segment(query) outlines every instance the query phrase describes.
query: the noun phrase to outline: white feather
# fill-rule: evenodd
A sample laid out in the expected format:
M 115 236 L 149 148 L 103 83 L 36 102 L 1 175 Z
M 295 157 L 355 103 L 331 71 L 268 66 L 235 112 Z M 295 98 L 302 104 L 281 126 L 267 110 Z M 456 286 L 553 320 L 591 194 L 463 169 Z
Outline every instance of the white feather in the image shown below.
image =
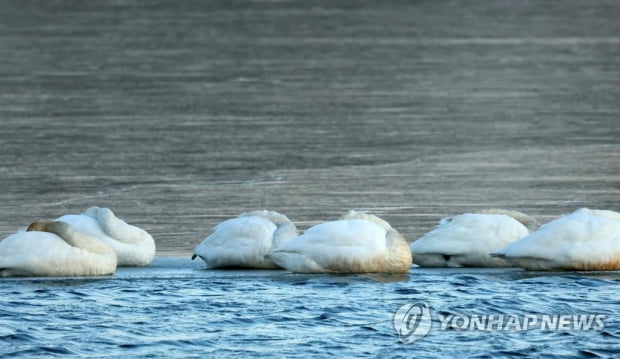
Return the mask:
M 220 223 L 213 228 L 213 232 L 202 241 L 194 250 L 194 256 L 199 256 L 206 264 L 208 268 L 234 267 L 243 267 L 265 269 L 280 268 L 270 260 L 263 257 L 280 244 L 298 235 L 296 227 L 286 216 L 274 211 L 259 210 L 241 214 L 239 217 L 229 219 Z
M 620 213 L 607 210 L 592 210 L 583 207 L 570 214 L 549 222 L 536 231 L 508 245 L 492 254 L 500 257 L 513 264 L 529 270 L 620 270 Z
M 368 273 L 373 272 L 396 273 L 407 272 L 411 265 L 411 255 L 406 242 L 399 233 L 394 230 L 384 221 L 377 217 L 361 213 L 357 215 L 353 212 L 349 212 L 343 219 L 324 223 L 311 227 L 303 234 L 279 246 L 269 256 L 274 262 L 285 268 L 294 272 L 309 273 L 334 272 L 341 273 Z
M 0 276 L 84 276 L 107 275 L 111 274 L 115 271 L 117 263 L 115 252 L 108 245 L 96 239 L 84 235 L 76 231 L 64 231 L 59 234 L 39 231 L 19 231 L 0 241 Z M 68 240 L 75 245 L 70 245 L 67 241 Z
M 414 263 L 424 267 L 490 267 L 511 266 L 501 259 L 489 256 L 490 252 L 497 250 L 529 233 L 528 229 L 523 224 L 512 217 L 504 214 L 472 213 L 466 213 L 449 218 L 445 218 L 441 220 L 438 226 L 410 245 Z
M 141 228 L 129 224 L 115 216 L 113 212 L 107 208 L 91 207 L 81 214 L 77 215 L 65 215 L 56 219 L 70 224 L 75 228 L 88 235 L 99 239 L 110 245 L 116 252 L 118 259 L 118 266 L 122 267 L 135 266 L 145 266 L 150 264 L 155 256 L 156 250 L 155 243 L 151 235 Z

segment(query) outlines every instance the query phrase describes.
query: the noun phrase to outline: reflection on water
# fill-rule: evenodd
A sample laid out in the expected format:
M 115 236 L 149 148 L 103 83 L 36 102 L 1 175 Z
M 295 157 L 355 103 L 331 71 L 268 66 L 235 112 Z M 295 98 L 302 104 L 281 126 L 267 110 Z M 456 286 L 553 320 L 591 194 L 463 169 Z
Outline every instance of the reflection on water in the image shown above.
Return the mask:
M 620 350 L 620 303 L 617 299 L 618 273 L 593 274 L 571 273 L 527 273 L 514 268 L 491 269 L 430 269 L 414 268 L 405 276 L 375 275 L 319 275 L 295 274 L 284 271 L 205 270 L 203 264 L 179 257 L 158 257 L 150 268 L 120 268 L 114 276 L 98 278 L 41 278 L 3 279 L 0 284 L 3 295 L 0 299 L 0 355 L 4 357 L 63 355 L 100 356 L 146 356 L 187 357 L 207 355 L 224 357 L 235 355 L 268 357 L 348 356 L 419 356 L 434 357 L 461 356 L 490 358 L 499 355 L 547 355 L 561 357 L 603 357 Z M 392 326 L 392 315 L 404 303 L 427 302 L 434 313 L 489 314 L 605 314 L 604 330 L 565 332 L 534 329 L 526 331 L 480 331 L 440 330 L 436 321 L 427 336 L 411 344 L 402 344 Z

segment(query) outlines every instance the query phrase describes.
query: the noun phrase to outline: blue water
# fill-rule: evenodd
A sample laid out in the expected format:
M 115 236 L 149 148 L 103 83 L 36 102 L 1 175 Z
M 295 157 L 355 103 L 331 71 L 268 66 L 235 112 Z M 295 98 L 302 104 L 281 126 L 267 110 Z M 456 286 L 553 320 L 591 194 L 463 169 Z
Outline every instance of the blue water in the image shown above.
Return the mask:
M 430 269 L 412 268 L 408 275 L 303 275 L 282 271 L 205 270 L 202 262 L 176 257 L 160 257 L 148 268 L 119 268 L 114 276 L 99 278 L 15 278 L 0 280 L 0 357 L 46 357 L 55 356 L 110 357 L 325 357 L 334 355 L 352 357 L 458 357 L 493 358 L 500 356 L 611 357 L 620 352 L 620 301 L 617 296 L 620 285 L 620 273 L 535 273 L 512 269 Z M 428 303 L 434 313 L 487 314 L 605 314 L 604 329 L 559 331 L 534 329 L 519 331 L 441 329 L 436 317 L 428 335 L 410 344 L 403 344 L 393 327 L 392 316 L 401 305 L 420 301 Z

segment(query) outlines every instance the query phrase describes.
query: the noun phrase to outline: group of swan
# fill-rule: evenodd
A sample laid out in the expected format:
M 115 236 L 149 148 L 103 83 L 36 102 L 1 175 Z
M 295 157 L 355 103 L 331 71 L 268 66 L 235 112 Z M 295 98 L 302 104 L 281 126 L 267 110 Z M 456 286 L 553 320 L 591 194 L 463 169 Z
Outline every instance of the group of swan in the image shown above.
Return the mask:
M 620 213 L 607 210 L 592 210 L 583 208 L 539 227 L 537 220 L 521 212 L 497 209 L 485 210 L 442 219 L 437 227 L 409 245 L 402 236 L 385 221 L 376 216 L 351 210 L 338 220 L 315 225 L 298 236 L 294 224 L 285 216 L 275 212 L 263 211 L 250 212 L 223 222 L 214 228 L 214 232 L 196 247 L 194 257 L 198 256 L 204 260 L 208 268 L 235 266 L 261 268 L 281 267 L 294 272 L 307 273 L 362 273 L 366 272 L 401 273 L 408 271 L 412 262 L 422 267 L 495 267 L 518 266 L 528 270 L 620 270 Z
M 283 268 L 298 273 L 406 273 L 413 263 L 423 267 L 478 267 L 519 266 L 528 270 L 620 270 L 620 212 L 582 208 L 539 227 L 538 220 L 519 212 L 504 210 L 486 210 L 442 219 L 437 227 L 410 244 L 388 223 L 377 216 L 350 210 L 339 219 L 315 225 L 299 235 L 295 224 L 284 215 L 274 211 L 262 210 L 247 212 L 221 223 L 195 248 L 193 258 L 200 257 L 209 268 L 244 267 L 266 269 Z M 152 237 L 145 231 L 119 219 L 107 208 L 92 207 L 79 215 L 65 215 L 53 221 L 36 221 L 27 228 L 0 241 L 0 276 L 76 276 L 113 274 L 117 266 L 144 266 L 150 264 L 155 255 L 155 245 Z
M 91 276 L 112 274 L 118 266 L 145 266 L 151 263 L 155 255 L 155 242 L 147 232 L 116 217 L 109 208 L 92 207 L 78 215 L 65 215 L 53 221 L 36 221 L 25 230 L 21 230 L 0 241 L 0 276 Z
M 518 266 L 528 270 L 620 270 L 620 213 L 607 210 L 594 210 L 583 208 L 541 226 L 536 219 L 517 211 L 491 209 L 442 219 L 437 227 L 409 245 L 402 236 L 385 221 L 376 216 L 351 210 L 338 220 L 315 225 L 298 236 L 294 224 L 284 216 L 275 212 L 263 211 L 245 213 L 236 218 L 225 221 L 214 228 L 214 232 L 196 247 L 194 257 L 200 256 L 210 268 L 233 266 L 263 268 L 278 266 L 294 272 L 307 273 L 402 273 L 408 271 L 412 262 L 422 267 L 495 267 Z
M 214 227 L 213 233 L 204 239 L 195 249 L 193 258 L 199 257 L 204 260 L 208 268 L 235 267 L 268 268 L 281 268 L 300 273 L 362 273 L 371 272 L 400 273 L 408 271 L 412 263 L 412 255 L 404 238 L 386 222 L 376 216 L 361 212 L 349 211 L 338 220 L 315 225 L 299 236 L 295 225 L 285 216 L 277 212 L 264 210 L 243 213 L 239 217 L 227 220 Z
M 585 271 L 620 270 L 620 213 L 608 210 L 596 210 L 581 208 L 568 215 L 563 216 L 537 228 L 539 223 L 529 216 L 513 211 L 493 210 L 482 213 L 465 214 L 442 220 L 439 226 L 418 240 L 411 244 L 415 262 L 421 266 L 447 266 L 451 267 L 474 266 L 517 266 L 529 270 L 564 270 Z

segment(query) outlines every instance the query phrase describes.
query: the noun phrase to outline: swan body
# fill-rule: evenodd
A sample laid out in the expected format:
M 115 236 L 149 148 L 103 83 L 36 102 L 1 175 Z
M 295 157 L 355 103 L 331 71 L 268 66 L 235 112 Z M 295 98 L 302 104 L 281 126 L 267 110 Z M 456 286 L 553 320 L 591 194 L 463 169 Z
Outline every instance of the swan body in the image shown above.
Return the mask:
M 274 269 L 279 268 L 273 261 L 264 257 L 274 248 L 298 235 L 296 227 L 286 216 L 274 211 L 258 210 L 241 214 L 237 217 L 222 222 L 213 228 L 213 232 L 202 241 L 199 245 L 195 247 L 192 259 L 199 257 L 205 262 L 208 268 L 237 267 L 243 267 L 263 269 Z
M 620 270 L 620 213 L 607 210 L 596 210 L 581 208 L 568 215 L 558 218 L 542 226 L 537 230 L 522 238 L 491 254 L 493 256 L 499 257 L 515 265 L 528 270 L 570 270 L 583 271 Z
M 55 220 L 68 223 L 78 230 L 90 236 L 100 239 L 112 247 L 115 251 L 117 255 L 119 267 L 138 266 L 146 266 L 150 264 L 155 256 L 155 243 L 151 235 L 141 228 L 131 225 L 120 219 L 108 208 L 91 207 L 81 214 L 77 215 L 64 215 Z
M 448 218 L 442 219 L 436 228 L 427 233 L 410 245 L 414 263 L 424 267 L 500 267 L 511 266 L 511 264 L 498 257 L 490 257 L 489 253 L 499 249 L 529 233 L 528 225 L 533 229 L 539 223 L 534 219 L 520 212 L 494 209 L 473 213 L 467 213 Z
M 98 276 L 114 274 L 117 264 L 117 259 L 114 250 L 104 242 L 77 231 L 76 229 L 63 222 L 38 221 L 31 224 L 27 231 L 20 231 L 11 235 L 0 241 L 0 276 Z
M 290 271 L 302 273 L 402 273 L 408 271 L 412 263 L 411 253 L 404 238 L 385 221 L 373 215 L 349 210 L 341 219 L 316 225 L 308 229 L 305 233 L 282 244 L 268 255 L 275 263 Z

